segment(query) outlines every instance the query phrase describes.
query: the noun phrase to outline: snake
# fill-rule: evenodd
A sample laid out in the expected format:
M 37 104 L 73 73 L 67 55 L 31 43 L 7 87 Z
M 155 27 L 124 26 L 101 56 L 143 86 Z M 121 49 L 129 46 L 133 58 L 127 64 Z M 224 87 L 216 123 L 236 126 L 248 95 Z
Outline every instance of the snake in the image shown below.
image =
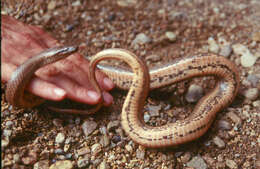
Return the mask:
M 112 48 L 103 50 L 94 55 L 91 60 L 89 66 L 89 75 L 90 81 L 97 91 L 101 94 L 101 89 L 97 82 L 95 75 L 95 70 L 99 68 L 115 83 L 116 87 L 124 90 L 128 90 L 122 109 L 121 118 L 121 124 L 126 134 L 135 142 L 145 147 L 156 148 L 175 146 L 189 142 L 199 138 L 208 130 L 214 120 L 217 113 L 232 103 L 238 91 L 240 79 L 238 67 L 231 61 L 225 57 L 214 54 L 199 54 L 190 56 L 175 60 L 171 63 L 158 68 L 149 70 L 143 60 L 130 51 L 123 49 Z M 143 108 L 150 90 L 163 87 L 196 77 L 211 76 L 215 77 L 216 81 L 215 87 L 199 100 L 192 112 L 187 118 L 160 126 L 151 126 L 145 123 L 143 119 Z M 19 67 L 13 74 L 12 79 L 8 82 L 6 92 L 7 100 L 14 105 L 24 107 L 22 104 L 24 103 L 23 93 L 25 88 L 20 89 L 16 89 L 19 85 L 25 86 L 25 82 L 27 83 L 35 70 L 42 66 L 66 57 L 77 50 L 73 47 L 56 47 L 43 52 L 35 57 L 30 59 Z M 124 70 L 110 66 L 100 65 L 99 61 L 114 59 L 123 61 L 130 66 L 132 71 Z M 20 80 L 24 78 L 27 81 Z M 32 104 L 26 104 L 27 107 Z M 32 68 L 24 68 L 26 67 L 34 67 Z M 19 78 L 19 82 L 15 81 Z M 38 62 L 45 62 L 40 64 Z

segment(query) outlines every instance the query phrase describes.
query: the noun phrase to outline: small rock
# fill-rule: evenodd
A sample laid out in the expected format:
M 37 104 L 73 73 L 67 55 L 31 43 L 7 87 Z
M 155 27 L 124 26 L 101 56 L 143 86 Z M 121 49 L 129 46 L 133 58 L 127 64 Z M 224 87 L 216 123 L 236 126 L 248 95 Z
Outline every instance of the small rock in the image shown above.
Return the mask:
M 35 163 L 37 160 L 37 153 L 33 151 L 30 151 L 28 155 L 29 156 L 24 157 L 21 159 L 23 163 L 23 164 L 27 165 L 31 165 Z
M 259 94 L 258 88 L 250 88 L 248 89 L 243 93 L 246 98 L 253 101 L 256 100 Z
M 98 168 L 99 169 L 109 169 L 109 167 L 106 161 L 107 160 L 103 160 L 100 164 Z
M 221 46 L 219 54 L 222 56 L 227 57 L 229 57 L 232 51 L 232 47 L 229 45 L 223 45 L 225 46 Z
M 87 120 L 83 122 L 82 127 L 83 131 L 85 135 L 86 136 L 87 136 L 93 132 L 97 127 L 97 123 L 93 121 Z
M 65 141 L 65 137 L 64 133 L 58 133 L 55 139 L 55 142 L 59 144 L 61 144 Z
M 49 160 L 42 160 L 40 162 L 39 160 L 36 164 L 35 162 L 33 169 L 49 169 Z
M 10 129 L 13 125 L 13 122 L 11 121 L 7 121 L 6 123 L 6 127 Z
M 114 129 L 118 127 L 120 123 L 120 121 L 116 120 L 114 121 L 110 121 L 107 126 L 107 130 L 109 131 Z
M 102 151 L 102 147 L 101 144 L 97 143 L 91 146 L 91 151 L 94 156 L 98 154 L 98 153 Z
M 175 42 L 177 38 L 176 34 L 173 32 L 166 32 L 165 34 L 166 38 L 170 40 L 171 42 Z
M 19 163 L 21 161 L 20 157 L 21 156 L 17 153 L 13 155 L 13 160 L 15 163 Z
M 56 1 L 54 0 L 50 1 L 48 4 L 48 8 L 47 6 L 48 10 L 52 10 L 55 9 L 56 5 Z
M 260 42 L 260 31 L 256 32 L 254 32 L 252 36 L 253 41 Z
M 204 159 L 199 156 L 196 156 L 192 158 L 192 160 L 187 163 L 187 166 L 192 167 L 195 169 L 207 169 L 207 165 L 204 160 Z
M 224 130 L 231 130 L 232 128 L 231 124 L 227 121 L 223 120 L 220 120 L 218 123 L 218 128 Z
M 77 155 L 79 156 L 84 155 L 88 153 L 90 153 L 90 148 L 87 146 L 86 146 L 78 150 L 77 151 Z
M 89 165 L 90 161 L 90 157 L 87 155 L 77 161 L 77 166 L 80 168 L 87 167 Z
M 6 129 L 4 129 L 3 132 L 3 136 L 7 137 L 8 139 L 12 134 L 12 130 Z
M 77 6 L 81 6 L 81 4 L 80 0 L 79 0 L 72 2 L 72 4 L 71 5 L 75 7 Z
M 241 126 L 242 122 L 241 118 L 238 116 L 233 112 L 229 112 L 228 114 L 227 112 L 227 117 L 228 117 L 234 122 L 236 126 Z
M 157 62 L 161 60 L 161 57 L 158 55 L 153 55 L 155 54 L 151 55 L 150 55 L 146 57 L 146 60 L 149 61 L 153 62 Z
M 225 147 L 225 143 L 220 137 L 216 136 L 217 137 L 213 138 L 213 142 L 219 147 L 217 148 L 224 148 Z
M 139 33 L 133 41 L 132 43 L 133 45 L 142 44 L 150 43 L 151 42 L 151 38 L 150 38 L 143 33 Z
M 185 98 L 188 102 L 193 103 L 198 101 L 203 95 L 203 89 L 202 87 L 195 84 L 192 84 L 189 88 L 187 94 L 186 93 Z
M 147 114 L 144 114 L 144 122 L 146 123 L 150 120 L 150 116 L 147 112 Z
M 156 105 L 158 106 L 150 105 L 149 103 L 148 108 L 148 110 L 151 117 L 158 117 L 160 114 L 159 113 L 161 109 L 161 105 Z
M 100 143 L 103 147 L 107 147 L 110 143 L 110 139 L 108 135 L 107 134 L 103 135 L 103 137 L 101 137 L 100 142 Z
M 181 156 L 181 160 L 183 163 L 187 163 L 189 161 L 191 157 L 191 153 L 190 152 L 186 152 L 185 154 Z
M 141 149 L 143 150 L 139 149 L 137 149 L 136 152 L 136 157 L 139 159 L 143 160 L 145 156 L 145 150 Z
M 117 4 L 122 7 L 134 7 L 137 3 L 139 1 L 135 0 L 117 0 Z
M 257 57 L 256 57 L 251 53 L 247 47 L 241 44 L 236 44 L 232 46 L 234 53 L 238 55 L 241 55 L 240 62 L 241 60 L 241 65 L 244 67 L 250 67 L 254 65 L 257 59 Z
M 131 153 L 133 152 L 133 149 L 131 145 L 127 144 L 125 147 L 126 150 Z
M 226 166 L 231 169 L 237 169 L 238 167 L 236 163 L 237 162 L 235 162 L 232 160 L 227 159 L 226 162 Z
M 258 76 L 254 74 L 251 74 L 247 76 L 247 80 L 250 82 L 253 87 L 257 87 L 257 83 L 258 85 L 260 82 L 260 76 Z
M 112 138 L 112 142 L 115 143 L 117 143 L 121 141 L 121 136 L 117 135 L 114 135 Z
M 73 168 L 73 164 L 72 161 L 68 160 L 64 160 L 62 161 L 58 161 L 51 165 L 49 169 L 72 169 Z
M 6 139 L 2 139 L 1 142 L 1 148 L 4 148 L 8 146 L 9 144 L 9 139 L 5 140 Z
M 257 108 L 260 108 L 260 100 L 257 100 L 253 102 L 253 106 Z
M 52 121 L 55 126 L 60 128 L 61 126 L 62 128 L 62 120 L 58 119 L 53 119 L 53 121 Z
M 214 39 L 215 38 L 210 37 L 209 39 L 208 37 L 209 51 L 214 53 L 218 53 L 220 48 L 219 47 L 219 46 Z
M 55 154 L 59 154 L 59 155 L 64 153 L 64 151 L 62 149 L 58 148 L 59 149 L 55 149 L 54 152 Z

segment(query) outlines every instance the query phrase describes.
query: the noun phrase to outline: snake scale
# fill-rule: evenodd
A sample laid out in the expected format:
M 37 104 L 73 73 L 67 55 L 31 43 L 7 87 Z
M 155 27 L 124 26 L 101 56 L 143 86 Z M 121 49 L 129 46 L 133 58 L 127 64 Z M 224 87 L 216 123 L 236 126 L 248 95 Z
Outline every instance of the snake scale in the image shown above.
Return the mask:
M 233 100 L 238 90 L 240 80 L 238 70 L 234 63 L 223 57 L 212 54 L 202 54 L 179 59 L 169 65 L 155 69 L 149 71 L 144 61 L 134 54 L 124 49 L 107 49 L 98 53 L 91 59 L 90 64 L 89 78 L 92 84 L 100 94 L 101 90 L 96 80 L 95 73 L 96 66 L 103 71 L 115 84 L 119 88 L 129 90 L 123 105 L 121 116 L 121 123 L 123 128 L 127 135 L 137 143 L 147 147 L 155 148 L 173 146 L 188 142 L 198 138 L 206 132 L 214 120 L 216 113 L 230 104 Z M 186 119 L 160 126 L 155 127 L 144 124 L 142 110 L 144 106 L 149 90 L 162 87 L 195 77 L 208 75 L 215 77 L 217 81 L 214 89 L 201 98 L 195 107 L 191 115 Z M 17 68 L 7 85 L 6 94 L 7 101 L 15 106 L 24 107 L 32 107 L 42 102 L 42 100 L 32 103 L 32 99 L 26 100 L 23 95 L 25 87 L 36 70 L 45 65 L 55 62 L 68 56 L 78 50 L 74 47 L 56 47 L 51 49 L 47 50 L 32 58 Z M 111 67 L 98 65 L 99 62 L 108 59 L 115 59 L 124 61 L 130 66 L 133 72 L 124 71 Z M 78 110 L 72 110 L 74 114 Z M 79 111 L 78 113 L 85 113 Z

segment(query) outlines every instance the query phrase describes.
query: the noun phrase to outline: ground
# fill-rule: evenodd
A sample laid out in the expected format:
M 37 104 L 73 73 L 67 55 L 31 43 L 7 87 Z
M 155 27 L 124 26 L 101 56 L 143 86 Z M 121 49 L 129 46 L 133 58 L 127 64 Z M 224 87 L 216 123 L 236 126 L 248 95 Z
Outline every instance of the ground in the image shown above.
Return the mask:
M 158 1 L 116 0 L 82 1 L 78 0 L 72 1 L 54 1 L 48 0 L 29 3 L 16 13 L 17 5 L 14 9 L 2 2 L 2 14 L 7 14 L 13 16 L 26 23 L 40 26 L 50 33 L 62 43 L 80 46 L 80 53 L 89 57 L 104 49 L 114 47 L 127 49 L 146 60 L 148 67 L 161 66 L 175 59 L 193 55 L 197 53 L 217 53 L 226 57 L 237 65 L 240 71 L 241 85 L 237 96 L 231 105 L 217 114 L 216 119 L 207 133 L 199 139 L 187 144 L 165 149 L 149 149 L 138 145 L 126 136 L 120 124 L 120 117 L 121 109 L 126 93 L 117 89 L 111 92 L 115 98 L 115 104 L 108 108 L 101 110 L 94 115 L 85 117 L 73 115 L 66 115 L 49 111 L 44 106 L 32 109 L 16 109 L 6 103 L 3 94 L 1 104 L 2 150 L 1 155 L 3 168 L 65 168 L 70 168 L 142 168 L 146 169 L 161 168 L 194 168 L 198 169 L 209 168 L 260 168 L 260 93 L 260 4 L 260 0 L 233 0 L 193 1 L 189 0 L 179 1 L 170 0 Z M 151 125 L 159 125 L 185 118 L 191 111 L 195 104 L 188 103 L 186 97 L 189 87 L 196 84 L 206 92 L 214 86 L 214 79 L 207 77 L 186 81 L 163 90 L 159 92 L 152 92 L 147 101 L 144 112 L 147 123 Z M 118 63 L 109 62 L 109 64 L 118 65 Z

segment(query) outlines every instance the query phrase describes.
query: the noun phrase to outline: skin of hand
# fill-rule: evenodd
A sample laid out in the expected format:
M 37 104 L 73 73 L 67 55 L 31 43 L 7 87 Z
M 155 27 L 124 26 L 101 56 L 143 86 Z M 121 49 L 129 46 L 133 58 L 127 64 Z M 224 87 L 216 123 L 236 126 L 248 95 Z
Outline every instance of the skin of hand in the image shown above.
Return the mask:
M 92 105 L 96 104 L 101 100 L 101 96 L 96 92 L 94 90 L 89 81 L 88 74 L 89 63 L 83 56 L 78 53 L 75 53 L 67 58 L 52 64 L 46 66 L 36 71 L 35 76 L 27 86 L 27 90 L 36 95 L 49 100 L 59 101 L 65 98 L 71 99 L 75 101 Z M 49 34 L 39 27 L 35 26 L 27 25 L 9 16 L 1 15 L 1 41 L 2 45 L 1 56 L 1 81 L 6 82 L 10 79 L 12 74 L 17 67 L 31 57 L 49 48 L 62 45 Z M 103 91 L 104 105 L 107 106 L 113 103 L 113 97 L 108 93 L 114 86 L 111 80 L 106 77 L 101 71 L 97 70 L 96 73 L 97 80 Z

